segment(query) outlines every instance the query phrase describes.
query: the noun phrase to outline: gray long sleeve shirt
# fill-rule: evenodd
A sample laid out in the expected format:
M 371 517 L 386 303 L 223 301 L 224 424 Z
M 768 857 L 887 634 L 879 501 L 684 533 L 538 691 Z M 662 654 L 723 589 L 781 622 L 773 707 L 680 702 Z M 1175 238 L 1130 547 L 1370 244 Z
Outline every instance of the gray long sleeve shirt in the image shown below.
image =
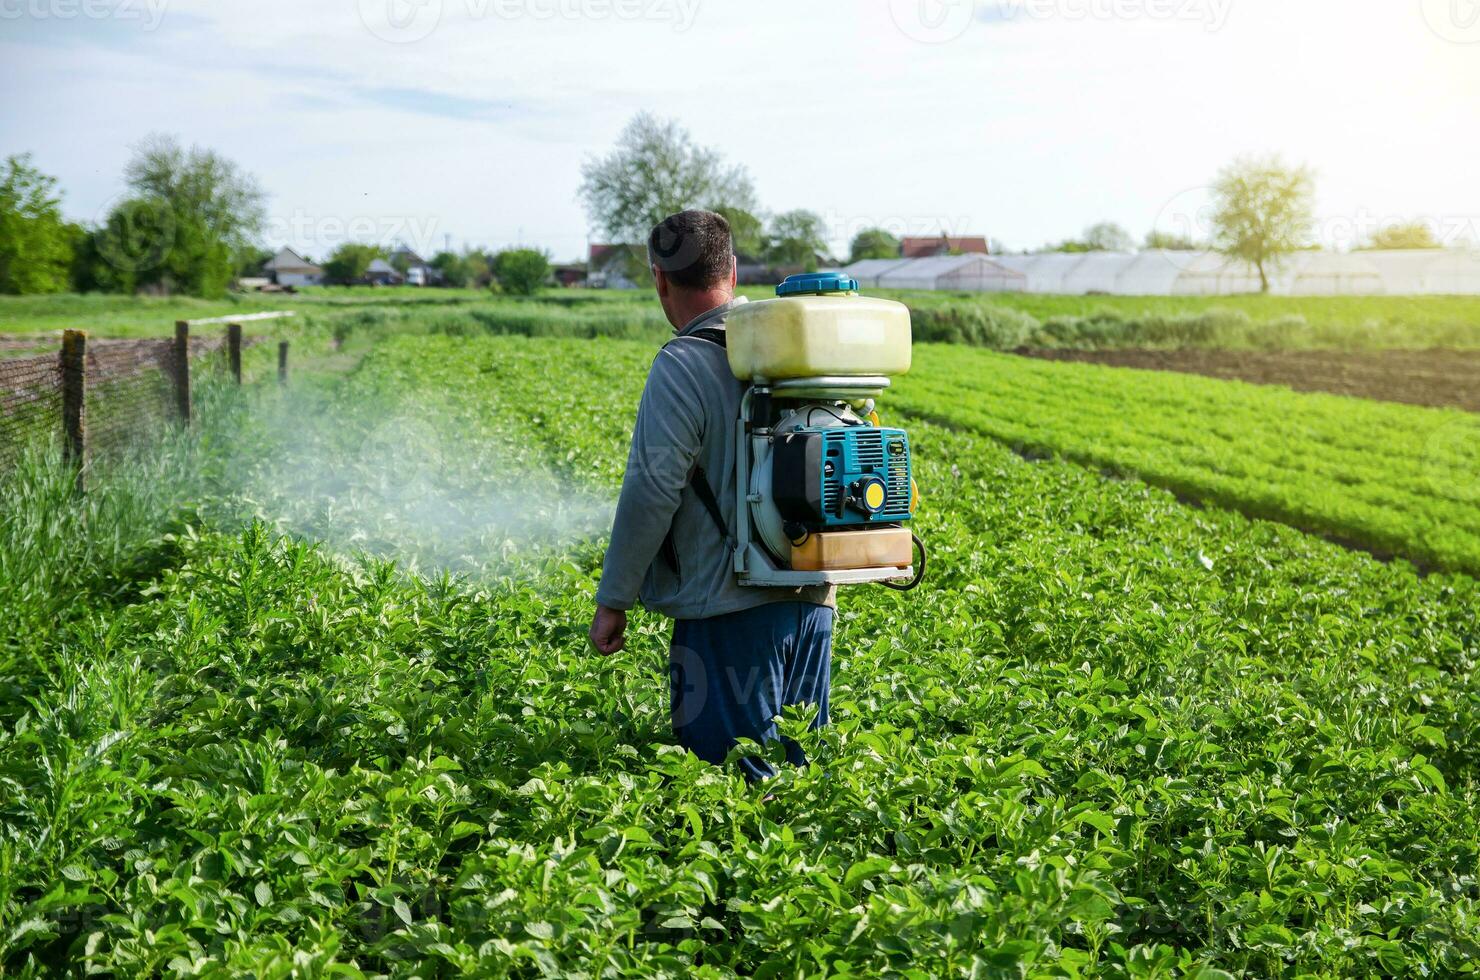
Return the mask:
M 742 297 L 699 316 L 658 352 L 649 373 L 638 412 L 625 476 L 596 598 L 601 605 L 626 610 L 640 598 L 644 606 L 675 619 L 706 619 L 778 601 L 806 601 L 829 604 L 834 600 L 832 587 L 780 588 L 741 587 L 736 580 L 729 546 L 689 483 L 695 464 L 705 472 L 728 528 L 735 528 L 736 422 L 745 385 L 732 375 L 724 348 L 691 335 L 701 328 L 722 328 L 728 312 L 746 300 Z M 677 557 L 676 571 L 659 554 L 671 526 Z

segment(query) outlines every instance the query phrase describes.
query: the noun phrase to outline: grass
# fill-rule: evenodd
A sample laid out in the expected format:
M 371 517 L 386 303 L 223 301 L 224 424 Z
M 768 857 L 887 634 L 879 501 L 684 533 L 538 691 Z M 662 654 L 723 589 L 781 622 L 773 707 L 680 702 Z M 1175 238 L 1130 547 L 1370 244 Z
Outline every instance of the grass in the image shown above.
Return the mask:
M 816 765 L 783 773 L 761 793 L 672 746 L 663 696 L 665 624 L 639 611 L 622 654 L 598 660 L 584 650 L 605 513 L 620 480 L 631 417 L 653 347 L 648 342 L 397 335 L 377 344 L 350 374 L 300 387 L 201 396 L 201 427 L 117 475 L 107 499 L 77 502 L 45 459 L 0 488 L 0 556 L 27 546 L 0 593 L 0 969 L 21 974 L 86 969 L 117 974 L 252 973 L 720 976 L 969 974 L 1023 976 L 1466 975 L 1478 964 L 1480 806 L 1477 581 L 1462 575 L 1419 575 L 1223 509 L 1194 510 L 1139 482 L 1113 482 L 1063 460 L 1026 461 L 965 425 L 912 422 L 934 572 L 916 594 L 854 588 L 841 597 L 833 726 L 816 734 L 787 718 Z
M 1480 297 L 1097 297 L 880 291 L 912 306 L 917 339 L 1008 349 L 1019 346 L 1103 348 L 1127 347 L 1255 349 L 1364 349 L 1445 347 L 1480 348 Z M 670 329 L 646 291 L 548 290 L 530 299 L 494 296 L 486 291 L 355 287 L 314 287 L 293 295 L 249 295 L 218 301 L 171 298 L 103 296 L 0 297 L 0 334 L 51 331 L 80 326 L 100 336 L 169 335 L 175 319 L 212 317 L 271 309 L 291 309 L 307 320 L 361 316 L 369 323 L 378 317 L 412 331 L 517 333 L 523 335 L 594 336 L 659 339 Z M 773 295 L 768 287 L 746 287 L 741 291 L 755 300 Z

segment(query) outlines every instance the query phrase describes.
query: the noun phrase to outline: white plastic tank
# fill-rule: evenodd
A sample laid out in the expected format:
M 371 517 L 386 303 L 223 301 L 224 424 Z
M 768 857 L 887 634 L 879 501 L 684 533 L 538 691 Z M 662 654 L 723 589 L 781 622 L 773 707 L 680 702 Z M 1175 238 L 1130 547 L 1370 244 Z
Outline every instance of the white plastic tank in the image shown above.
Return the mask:
M 856 281 L 836 273 L 814 273 L 790 277 L 777 287 L 778 298 L 740 305 L 726 319 L 728 360 L 733 373 L 742 381 L 773 381 L 817 377 L 897 376 L 907 372 L 911 364 L 911 327 L 909 309 L 902 303 L 858 295 Z

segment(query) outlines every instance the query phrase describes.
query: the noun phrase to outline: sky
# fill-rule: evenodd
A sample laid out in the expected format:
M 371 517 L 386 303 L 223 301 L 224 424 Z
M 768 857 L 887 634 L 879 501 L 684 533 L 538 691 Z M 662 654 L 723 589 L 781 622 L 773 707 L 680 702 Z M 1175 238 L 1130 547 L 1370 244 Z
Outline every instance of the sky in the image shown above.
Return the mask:
M 1319 240 L 1343 248 L 1392 221 L 1427 220 L 1445 240 L 1480 239 L 1480 0 L 291 0 L 0 0 L 0 155 L 31 151 L 36 165 L 59 179 L 68 217 L 95 223 L 118 197 L 131 147 L 156 131 L 219 151 L 256 176 L 269 196 L 268 244 L 290 244 L 319 258 L 346 238 L 415 248 L 541 246 L 560 261 L 582 257 L 593 232 L 577 195 L 582 163 L 609 151 L 625 123 L 643 109 L 677 121 L 697 140 L 747 168 L 766 212 L 806 208 L 821 214 L 837 252 L 862 228 L 880 225 L 898 234 L 984 234 L 1017 251 L 1076 236 L 1095 221 L 1117 221 L 1139 238 L 1149 229 L 1206 234 L 1206 185 L 1236 156 L 1274 153 L 1315 170 Z

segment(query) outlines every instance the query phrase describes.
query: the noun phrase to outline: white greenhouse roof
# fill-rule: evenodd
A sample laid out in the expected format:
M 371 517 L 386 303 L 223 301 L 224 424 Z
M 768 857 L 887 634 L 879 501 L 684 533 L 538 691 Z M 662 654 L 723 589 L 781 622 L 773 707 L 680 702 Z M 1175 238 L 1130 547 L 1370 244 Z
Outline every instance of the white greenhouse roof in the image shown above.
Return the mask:
M 1258 271 L 1248 263 L 1209 251 L 1148 250 L 1137 253 L 1048 253 L 990 256 L 975 254 L 904 259 L 864 259 L 843 269 L 866 287 L 935 290 L 1024 291 L 1037 293 L 1143 295 L 1230 295 L 1260 291 Z M 1480 294 L 1480 250 L 1431 250 L 1354 252 L 1348 253 L 1309 251 L 1289 256 L 1268 268 L 1271 290 L 1275 295 Z

